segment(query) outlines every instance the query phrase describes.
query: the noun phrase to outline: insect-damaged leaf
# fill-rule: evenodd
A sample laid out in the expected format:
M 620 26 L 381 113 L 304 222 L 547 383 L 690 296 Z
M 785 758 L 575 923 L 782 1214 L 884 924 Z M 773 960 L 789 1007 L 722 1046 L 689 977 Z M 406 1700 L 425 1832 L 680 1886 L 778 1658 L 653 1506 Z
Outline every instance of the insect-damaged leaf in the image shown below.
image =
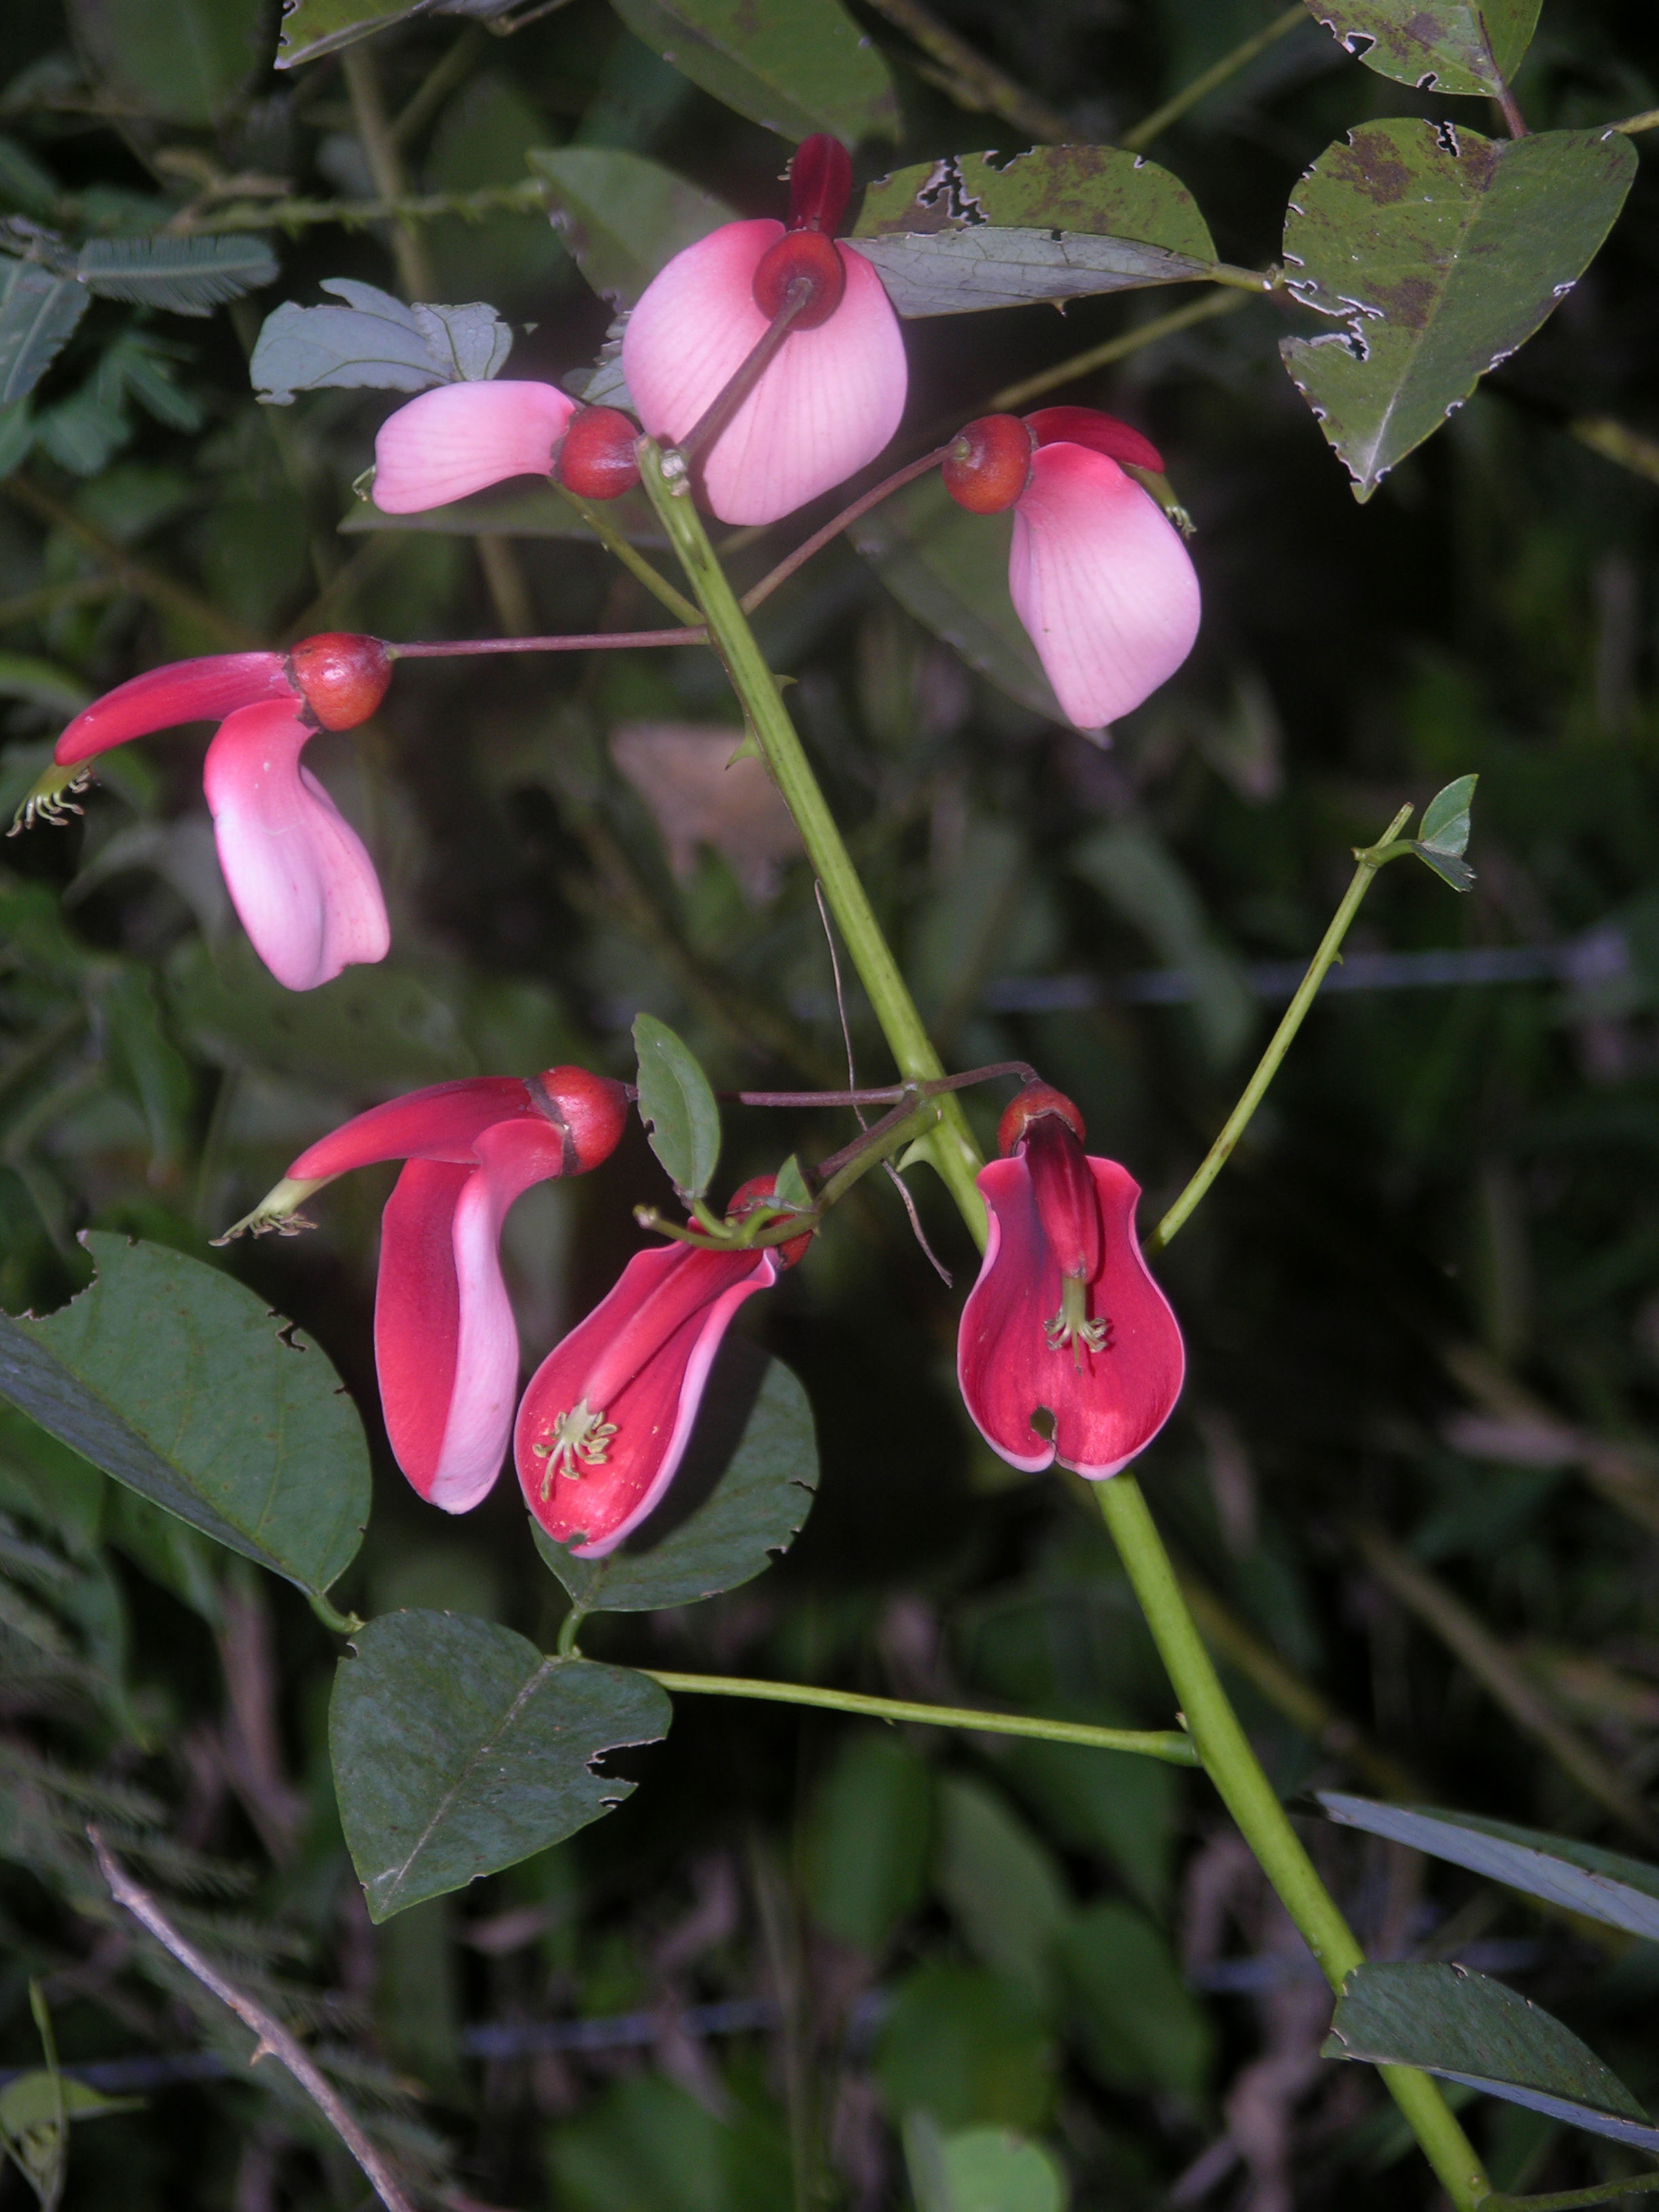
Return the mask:
M 164 1248 L 91 1231 L 83 1239 L 99 1270 L 93 1284 L 64 1308 L 42 1318 L 0 1316 L 0 1391 L 46 1430 L 105 1472 L 222 1544 L 317 1595 L 327 1590 L 356 1554 L 369 1509 L 369 1463 L 360 1420 L 324 1354 L 293 1335 L 256 1295 L 220 1271 Z
M 715 1468 L 713 1490 L 689 1516 L 644 1551 L 620 1550 L 600 1560 L 579 1559 L 535 1527 L 535 1542 L 544 1561 L 584 1613 L 647 1611 L 691 1603 L 745 1583 L 764 1571 L 794 1540 L 811 1508 L 819 1474 L 811 1408 L 801 1383 L 788 1369 L 739 1338 L 729 1340 L 719 1355 L 687 1455 L 671 1494 L 671 1505 L 702 1490 Z
M 1418 1963 L 1361 1964 L 1348 1977 L 1322 2054 L 1328 2057 L 1411 2065 L 1638 2148 L 1659 2152 L 1659 2132 L 1626 2086 L 1560 2021 L 1498 1982 L 1453 1965 Z
M 552 223 L 592 289 L 618 306 L 632 306 L 666 261 L 717 228 L 737 219 L 735 210 L 659 164 L 639 155 L 612 148 L 574 146 L 554 149 L 533 149 L 526 157 L 531 168 L 548 184 Z
M 322 279 L 320 288 L 347 304 L 308 307 L 285 301 L 265 319 L 250 361 L 250 376 L 258 398 L 268 404 L 289 404 L 296 392 L 329 387 L 376 388 L 418 392 L 444 383 L 492 378 L 500 372 L 512 345 L 512 334 L 493 309 L 481 301 L 458 306 L 406 305 L 376 288 L 350 278 Z
M 0 255 L 0 407 L 9 407 L 30 392 L 75 330 L 89 301 L 85 289 L 75 281 L 27 260 Z
M 781 137 L 799 142 L 817 131 L 830 131 L 853 147 L 869 138 L 896 140 L 899 135 L 898 106 L 890 76 L 878 51 L 836 0 L 612 0 L 617 13 L 635 36 L 712 96 Z
M 703 1196 L 719 1159 L 721 1133 L 718 1103 L 698 1060 L 673 1030 L 652 1016 L 642 1012 L 635 1020 L 633 1033 L 638 1060 L 638 1108 L 652 1147 L 678 1194 L 688 1200 Z
M 1540 10 L 1540 0 L 1307 0 L 1311 12 L 1352 56 L 1384 76 L 1421 88 L 1455 94 L 1498 94 L 1511 81 L 1530 43 Z
M 1352 476 L 1357 497 L 1366 500 L 1385 474 L 1468 398 L 1479 379 L 1534 332 L 1595 253 L 1623 204 L 1638 160 L 1628 138 L 1607 130 L 1542 133 L 1501 144 L 1448 125 L 1398 118 L 1360 127 L 1327 150 L 1302 179 L 1289 208 L 1284 243 L 1290 290 L 1306 305 L 1345 323 L 1343 334 L 1281 342 L 1287 369 Z
M 416 1609 L 380 1617 L 353 1638 L 356 1658 L 340 1662 L 330 1709 L 331 1753 L 342 1826 L 374 1922 L 527 1857 L 584 1827 L 632 1792 L 633 1783 L 596 1774 L 593 1763 L 611 1749 L 661 1740 L 672 1717 L 667 1695 L 646 1674 L 576 1659 L 549 1658 L 510 1629 L 473 1617 Z
M 1127 151 L 1103 146 L 1041 147 L 1006 164 L 989 154 L 959 155 L 903 169 L 871 185 L 852 240 L 878 270 L 897 311 L 910 318 L 1073 297 L 1200 277 L 1215 264 L 1215 247 L 1194 200 L 1172 173 Z

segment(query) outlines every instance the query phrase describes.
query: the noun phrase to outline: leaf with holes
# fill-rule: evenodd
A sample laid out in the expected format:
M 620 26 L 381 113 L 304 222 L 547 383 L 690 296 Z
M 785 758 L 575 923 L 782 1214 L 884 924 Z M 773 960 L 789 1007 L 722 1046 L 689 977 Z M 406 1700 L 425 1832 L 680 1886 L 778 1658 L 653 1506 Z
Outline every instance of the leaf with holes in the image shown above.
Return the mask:
M 672 1028 L 643 1012 L 635 1021 L 633 1036 L 638 1058 L 638 1109 L 653 1149 L 679 1195 L 687 1201 L 702 1197 L 711 1182 L 720 1154 L 721 1135 L 719 1107 L 700 1063 Z
M 816 131 L 830 131 L 854 147 L 866 139 L 896 140 L 899 135 L 898 105 L 890 74 L 874 45 L 836 0 L 612 0 L 617 12 L 636 38 L 719 101 L 786 139 L 799 142 Z
M 1541 0 L 1307 0 L 1314 17 L 1330 30 L 1347 52 L 1382 75 L 1419 88 L 1455 94 L 1497 94 L 1507 87 L 1525 55 L 1536 25 Z
M 369 1508 L 369 1468 L 362 1425 L 331 1364 L 267 1310 L 264 1301 L 224 1273 L 166 1248 L 91 1231 L 82 1238 L 98 1268 L 94 1283 L 64 1308 L 43 1317 L 0 1318 L 0 1392 L 51 1433 L 109 1474 L 222 1544 L 319 1595 L 338 1577 L 356 1553 Z
M 1610 130 L 1550 132 L 1500 143 L 1447 125 L 1397 118 L 1360 127 L 1327 150 L 1300 181 L 1288 210 L 1284 245 L 1289 290 L 1305 305 L 1344 323 L 1342 333 L 1280 342 L 1287 369 L 1366 500 L 1389 471 L 1468 398 L 1479 379 L 1531 337 L 1583 270 L 1620 213 L 1638 161 L 1629 138 Z
M 572 146 L 556 149 L 533 149 L 527 156 L 529 167 L 548 184 L 552 223 L 592 289 L 618 306 L 632 306 L 660 269 L 676 254 L 737 216 L 726 204 L 642 155 L 612 148 Z
M 1336 2006 L 1332 2031 L 1322 2051 L 1326 2057 L 1411 2065 L 1636 2148 L 1659 2153 L 1659 2132 L 1626 2085 L 1560 2021 L 1498 1982 L 1451 1964 L 1387 1963 L 1362 1965 L 1350 1972 Z
M 32 262 L 0 255 L 0 407 L 9 407 L 29 393 L 76 329 L 88 303 L 88 292 L 71 277 L 58 275 Z
M 511 1630 L 477 1618 L 411 1609 L 379 1618 L 352 1638 L 356 1657 L 340 1662 L 330 1709 L 330 1747 L 342 1826 L 374 1922 L 532 1856 L 595 1820 L 632 1792 L 633 1783 L 597 1773 L 595 1763 L 613 1749 L 659 1741 L 667 1732 L 672 1712 L 665 1693 L 642 1673 L 576 1659 L 549 1658 Z
M 219 305 L 274 282 L 279 268 L 268 240 L 258 236 L 89 240 L 80 250 L 78 277 L 89 291 L 100 295 L 191 316 L 205 316 Z
M 747 1583 L 765 1571 L 794 1540 L 811 1507 L 820 1473 L 811 1409 L 802 1385 L 789 1370 L 742 1338 L 730 1338 L 719 1353 L 688 1452 L 665 1504 L 640 1532 L 641 1550 L 621 1549 L 601 1560 L 578 1559 L 532 1524 L 532 1534 L 542 1558 L 583 1613 L 648 1611 L 696 1602 Z M 679 1514 L 666 1535 L 653 1524 Z
M 1216 263 L 1213 243 L 1194 198 L 1172 173 L 1129 152 L 1109 146 L 1041 147 L 1006 162 L 990 154 L 955 155 L 897 172 L 870 185 L 851 240 L 878 270 L 899 313 L 914 317 L 1062 299 L 1200 277 Z

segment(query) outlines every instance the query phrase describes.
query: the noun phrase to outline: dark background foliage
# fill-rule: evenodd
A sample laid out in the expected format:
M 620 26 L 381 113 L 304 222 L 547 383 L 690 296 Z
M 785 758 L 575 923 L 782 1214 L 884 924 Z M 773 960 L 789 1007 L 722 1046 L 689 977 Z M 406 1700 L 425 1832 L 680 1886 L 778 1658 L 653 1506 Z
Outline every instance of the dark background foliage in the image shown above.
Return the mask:
M 1656 262 L 1650 155 L 1607 249 L 1537 338 L 1360 507 L 1276 356 L 1306 317 L 1251 301 L 1058 396 L 1105 405 L 1145 427 L 1198 521 L 1204 634 L 1191 662 L 1106 751 L 1014 706 L 921 627 L 838 547 L 768 611 L 769 649 L 949 1060 L 1018 1054 L 1073 1093 L 1155 1218 L 1230 1107 L 1267 1022 L 1261 965 L 1303 958 L 1395 806 L 1474 770 L 1477 884 L 1462 901 L 1414 867 L 1381 878 L 1350 941 L 1353 952 L 1539 947 L 1534 980 L 1333 994 L 1311 1019 L 1244 1148 L 1162 1268 L 1188 1335 L 1184 1404 L 1141 1470 L 1277 1784 L 1397 1784 L 1426 1799 L 1651 1851 L 1659 1711 L 1659 694 L 1655 665 L 1655 488 L 1575 434 L 1588 417 L 1652 426 Z M 293 1593 L 225 1559 L 53 1455 L 19 1416 L 0 1421 L 0 2057 L 35 2063 L 26 1983 L 40 1976 L 66 2060 L 175 2055 L 218 2032 L 179 1984 L 144 1979 L 76 1843 L 100 1806 L 249 1979 L 315 2027 L 434 2203 L 667 2212 L 909 2202 L 896 2132 L 908 2112 L 1008 2123 L 1060 2157 L 1077 2203 L 1275 2209 L 1431 2202 L 1431 2185 L 1364 2069 L 1322 2063 L 1329 2001 L 1197 1777 L 1092 1753 L 887 1730 L 723 1701 L 682 1699 L 667 1744 L 617 1759 L 641 1787 L 599 1826 L 464 1893 L 370 1929 L 340 1840 L 323 1735 L 337 1647 Z M 318 744 L 319 765 L 380 860 L 394 915 L 387 963 L 299 1000 L 282 994 L 227 926 L 201 815 L 199 732 L 117 756 L 82 819 L 3 848 L 0 953 L 0 1304 L 44 1311 L 86 1279 L 76 1232 L 127 1230 L 196 1255 L 315 1135 L 390 1091 L 574 1059 L 623 1076 L 643 1006 L 677 1024 L 720 1082 L 836 1080 L 843 1063 L 830 970 L 809 877 L 787 861 L 769 884 L 752 820 L 686 857 L 615 769 L 618 726 L 736 723 L 713 662 L 696 654 L 406 665 L 370 727 Z M 634 626 L 650 604 L 598 548 L 577 540 L 406 531 L 340 535 L 386 395 L 331 392 L 259 407 L 246 376 L 262 313 L 339 274 L 400 289 L 398 240 L 327 222 L 276 236 L 281 276 L 208 321 L 97 300 L 35 396 L 33 453 L 0 483 L 0 774 L 9 807 L 66 714 L 133 671 L 188 653 L 360 627 L 393 638 Z M 955 1395 L 947 1297 L 879 1176 L 838 1215 L 755 1327 L 810 1392 L 823 1449 L 816 1507 L 787 1559 L 747 1589 L 696 1610 L 595 1626 L 592 1655 L 1166 1727 L 1173 1703 L 1083 1485 L 1013 1478 L 968 1428 Z M 153 228 L 227 177 L 321 199 L 367 196 L 373 183 L 337 58 L 272 73 L 275 24 L 259 8 L 11 0 L 0 23 L 0 202 L 70 234 Z M 530 147 L 584 143 L 647 152 L 747 213 L 776 207 L 782 151 L 580 0 L 498 40 L 481 23 L 425 16 L 363 50 L 400 135 L 411 186 L 434 194 L 515 184 Z M 1310 1822 L 1308 1834 L 1364 1938 L 1384 1956 L 1460 1956 L 1547 2002 L 1653 2103 L 1655 1953 Z M 76 2128 L 70 2206 L 345 2207 L 362 2199 L 307 2112 L 264 2079 L 134 2076 L 143 2109 Z M 1156 143 L 1195 191 L 1225 256 L 1262 265 L 1296 175 L 1345 128 L 1446 106 L 1365 72 L 1310 21 Z M 1079 135 L 1109 140 L 1266 19 L 1258 0 L 957 0 L 949 19 Z M 377 1439 L 375 1509 L 361 1559 L 338 1593 L 366 1615 L 409 1603 L 487 1615 L 550 1643 L 562 1607 L 508 1484 L 465 1522 L 422 1508 Z M 429 297 L 491 301 L 519 331 L 510 374 L 561 375 L 592 360 L 611 312 L 536 211 L 412 232 L 433 272 Z M 529 1359 L 605 1289 L 637 1238 L 630 1208 L 665 1195 L 637 1133 L 599 1174 L 545 1188 L 514 1216 L 507 1251 Z M 315 1234 L 218 1256 L 326 1349 L 376 1422 L 369 1350 L 375 1216 L 386 1179 L 337 1186 Z M 1167 310 L 1167 295 L 909 327 L 913 423 L 962 419 L 1008 381 Z M 1646 106 L 1659 69 L 1649 11 L 1600 1 L 1548 6 L 1517 90 L 1534 126 L 1599 120 Z M 1564 2188 L 1620 2169 L 1613 2149 L 1497 2106 L 1469 2115 L 1499 2185 Z M 1013 126 L 957 106 L 881 18 L 866 24 L 893 59 L 905 113 L 896 160 L 1026 142 Z M 845 1140 L 845 1119 L 732 1112 L 723 1176 Z M 205 26 L 246 36 L 208 108 L 179 89 Z M 972 1255 L 923 1172 L 913 1178 L 958 1295 Z M 623 2021 L 562 2050 L 477 2032 L 486 2024 Z M 1186 969 L 1197 995 L 1144 1002 L 1148 969 Z M 812 517 L 732 556 L 740 574 L 776 556 Z M 879 1040 L 853 1001 L 860 1073 L 885 1072 Z

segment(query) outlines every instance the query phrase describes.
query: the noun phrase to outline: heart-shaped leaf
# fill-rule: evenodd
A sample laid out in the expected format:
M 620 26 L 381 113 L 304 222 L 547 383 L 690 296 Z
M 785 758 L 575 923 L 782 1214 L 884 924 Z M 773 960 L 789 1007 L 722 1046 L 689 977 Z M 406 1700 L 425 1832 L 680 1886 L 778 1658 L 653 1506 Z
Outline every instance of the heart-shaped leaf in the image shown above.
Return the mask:
M 1341 334 L 1281 342 L 1287 369 L 1353 477 L 1356 496 L 1366 500 L 1389 471 L 1468 398 L 1480 378 L 1531 337 L 1583 270 L 1618 216 L 1636 170 L 1637 155 L 1627 137 L 1606 129 L 1541 133 L 1501 143 L 1449 125 L 1405 118 L 1363 125 L 1326 150 L 1297 186 L 1287 215 L 1284 244 L 1289 288 L 1299 301 L 1346 325 Z
M 635 37 L 718 100 L 784 138 L 799 142 L 816 131 L 829 131 L 853 147 L 869 138 L 896 140 L 899 135 L 899 109 L 887 64 L 868 37 L 836 0 L 612 0 L 617 13 Z
M 652 1147 L 678 1194 L 687 1200 L 701 1198 L 709 1187 L 719 1158 L 721 1132 L 718 1103 L 698 1060 L 672 1030 L 647 1013 L 641 1013 L 632 1031 L 638 1058 L 638 1108 Z
M 63 1309 L 42 1318 L 0 1316 L 0 1391 L 52 1434 L 110 1475 L 222 1544 L 320 1596 L 356 1555 L 369 1510 L 369 1468 L 362 1425 L 330 1362 L 266 1308 L 264 1301 L 222 1272 L 166 1248 L 91 1231 L 82 1238 L 99 1270 L 92 1285 Z
M 1507 88 L 1525 54 L 1536 25 L 1541 0 L 1307 0 L 1314 17 L 1333 33 L 1346 52 L 1382 76 L 1420 88 L 1455 94 L 1497 94 Z
M 343 1828 L 374 1922 L 526 1858 L 577 1832 L 631 1793 L 633 1783 L 597 1774 L 594 1763 L 611 1749 L 661 1740 L 672 1719 L 668 1697 L 649 1677 L 630 1669 L 546 1656 L 513 1631 L 479 1618 L 414 1609 L 378 1618 L 353 1639 L 356 1657 L 340 1662 L 330 1709 L 331 1753 Z
M 717 228 L 737 219 L 735 210 L 643 155 L 610 147 L 571 146 L 555 149 L 533 149 L 527 156 L 530 167 L 549 185 L 551 221 L 592 289 L 620 306 L 632 306 L 666 261 Z

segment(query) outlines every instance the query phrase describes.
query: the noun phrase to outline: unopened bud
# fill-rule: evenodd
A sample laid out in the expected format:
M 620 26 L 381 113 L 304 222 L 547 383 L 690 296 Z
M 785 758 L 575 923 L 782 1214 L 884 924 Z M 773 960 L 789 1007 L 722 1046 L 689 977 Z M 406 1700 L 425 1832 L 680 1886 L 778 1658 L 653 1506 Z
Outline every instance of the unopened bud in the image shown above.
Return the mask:
M 789 167 L 790 199 L 789 231 L 815 231 L 833 237 L 842 227 L 852 185 L 852 161 L 845 147 L 830 135 L 820 133 L 809 136 L 799 146 Z
M 1087 1135 L 1084 1120 L 1074 1102 L 1053 1086 L 1038 1082 L 1030 1082 L 1021 1090 L 1006 1109 L 998 1126 L 997 1140 L 1000 1154 L 1011 1157 L 1025 1137 L 1030 1124 L 1042 1115 L 1058 1115 L 1080 1142 Z
M 322 728 L 335 731 L 354 728 L 368 720 L 379 708 L 391 681 L 392 660 L 386 645 L 376 638 L 345 633 L 325 633 L 302 640 L 292 648 L 287 659 L 289 680 Z
M 635 449 L 641 434 L 638 425 L 622 411 L 606 405 L 580 408 L 569 421 L 556 458 L 554 471 L 557 480 L 579 496 L 600 501 L 617 498 L 638 484 L 641 477 Z
M 626 1125 L 628 1098 L 623 1085 L 574 1065 L 552 1068 L 528 1080 L 532 1098 L 564 1135 L 565 1173 L 586 1172 L 598 1166 L 614 1152 Z
M 967 424 L 952 442 L 940 470 L 945 489 L 957 504 L 972 513 L 988 514 L 1002 512 L 1014 505 L 1029 484 L 1036 441 L 1024 422 L 1012 415 L 992 415 Z
M 751 285 L 757 306 L 770 323 L 789 305 L 793 287 L 804 282 L 811 286 L 810 295 L 792 318 L 791 330 L 809 330 L 825 323 L 841 303 L 847 277 L 840 251 L 826 234 L 809 228 L 788 231 L 762 255 Z

